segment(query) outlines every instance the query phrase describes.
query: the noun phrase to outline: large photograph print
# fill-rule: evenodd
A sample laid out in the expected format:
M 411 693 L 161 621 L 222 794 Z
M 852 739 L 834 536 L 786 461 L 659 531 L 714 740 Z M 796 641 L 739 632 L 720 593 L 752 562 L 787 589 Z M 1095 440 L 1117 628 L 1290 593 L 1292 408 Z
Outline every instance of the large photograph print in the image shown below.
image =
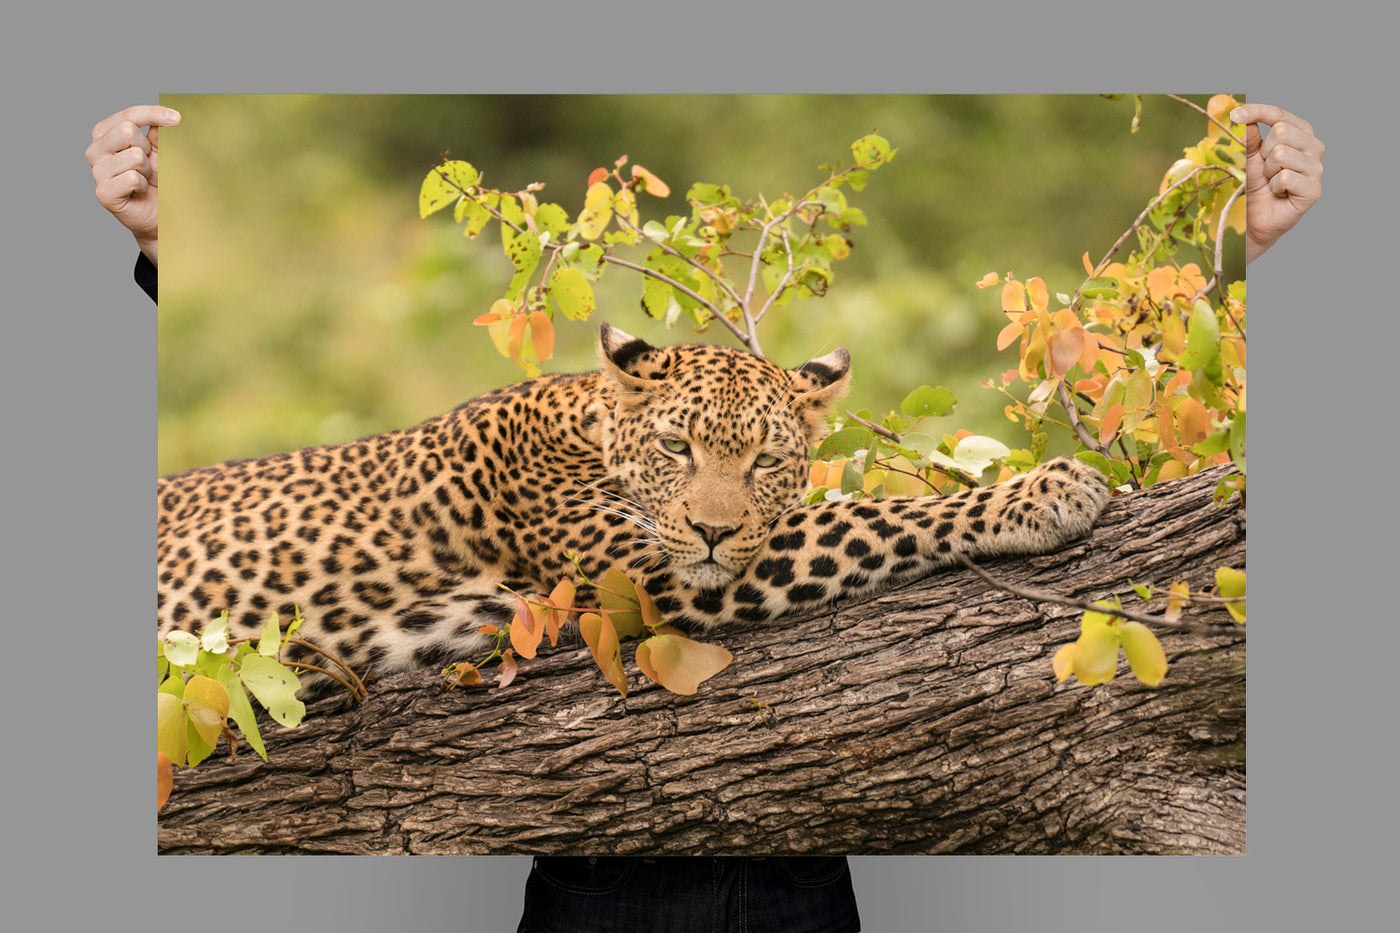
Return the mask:
M 165 854 L 853 855 L 858 854 L 1242 854 L 1245 850 L 1245 128 L 1230 119 L 1241 97 L 1197 96 L 334 96 L 162 95 L 183 119 L 160 132 L 158 604 L 158 848 Z

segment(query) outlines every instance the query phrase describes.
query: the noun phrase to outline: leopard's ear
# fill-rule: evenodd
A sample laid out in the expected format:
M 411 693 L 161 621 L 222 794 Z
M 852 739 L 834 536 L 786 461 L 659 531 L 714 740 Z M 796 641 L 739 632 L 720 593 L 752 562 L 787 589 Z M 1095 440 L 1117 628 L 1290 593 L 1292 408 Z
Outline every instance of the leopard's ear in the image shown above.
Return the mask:
M 827 355 L 813 359 L 788 372 L 791 378 L 793 399 L 791 410 L 804 419 L 810 437 L 815 441 L 824 429 L 826 416 L 849 388 L 850 356 L 846 349 L 838 348 Z
M 644 341 L 604 322 L 601 327 L 599 341 L 599 355 L 603 372 L 618 389 L 618 400 L 632 405 L 645 399 L 650 393 L 653 383 L 665 377 L 670 367 L 670 358 L 667 351 L 653 347 Z

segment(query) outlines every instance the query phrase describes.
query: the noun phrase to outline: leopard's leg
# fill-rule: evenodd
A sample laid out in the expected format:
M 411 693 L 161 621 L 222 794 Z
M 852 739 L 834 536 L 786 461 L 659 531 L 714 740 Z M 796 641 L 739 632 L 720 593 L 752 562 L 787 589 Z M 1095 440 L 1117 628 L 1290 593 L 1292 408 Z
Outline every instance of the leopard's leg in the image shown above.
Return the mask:
M 763 621 L 837 599 L 862 595 L 957 562 L 959 554 L 971 557 L 1050 552 L 1087 533 L 1110 497 L 1102 473 L 1079 461 L 1060 458 L 1006 482 L 945 497 L 894 497 L 877 500 L 824 502 L 796 507 L 776 522 L 766 542 L 740 576 L 724 588 L 689 592 L 669 584 L 655 599 L 665 615 L 703 629 L 730 621 Z

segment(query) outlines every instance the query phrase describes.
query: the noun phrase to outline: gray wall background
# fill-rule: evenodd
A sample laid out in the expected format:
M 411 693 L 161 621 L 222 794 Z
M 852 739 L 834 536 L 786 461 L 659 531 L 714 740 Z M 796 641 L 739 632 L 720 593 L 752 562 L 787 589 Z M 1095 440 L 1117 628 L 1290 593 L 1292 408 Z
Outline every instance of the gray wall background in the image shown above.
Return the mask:
M 1381 89 L 1394 86 L 1388 32 L 1357 4 L 1269 7 L 1267 15 L 1189 0 L 1137 10 L 1079 1 L 1022 9 L 809 3 L 791 13 L 754 4 L 711 3 L 674 11 L 597 1 L 556 12 L 454 4 L 450 13 L 409 3 L 318 7 L 252 1 L 214 8 L 144 2 L 9 13 L 0 48 L 7 105 L 4 367 L 6 591 L 21 596 L 8 613 L 5 689 L 7 912 L 20 929 L 66 929 L 112 921 L 221 931 L 249 928 L 514 930 L 528 859 L 162 859 L 155 857 L 148 748 L 149 684 L 129 674 L 149 657 L 148 632 L 155 395 L 155 311 L 129 279 L 135 246 L 95 202 L 83 152 L 97 119 L 162 92 L 705 91 L 1077 92 L 1234 90 L 1305 115 L 1329 146 L 1324 200 L 1298 229 L 1251 269 L 1256 397 L 1251 569 L 1256 580 L 1255 648 L 1250 653 L 1250 855 L 1231 859 L 855 858 L 855 883 L 867 931 L 1069 931 L 1115 923 L 1133 931 L 1348 928 L 1389 909 L 1396 811 L 1392 791 L 1394 613 L 1375 582 L 1394 557 L 1390 502 L 1362 502 L 1359 484 L 1389 452 L 1386 351 L 1395 337 L 1392 311 L 1375 297 L 1388 292 L 1394 233 L 1374 219 L 1392 204 L 1394 122 Z

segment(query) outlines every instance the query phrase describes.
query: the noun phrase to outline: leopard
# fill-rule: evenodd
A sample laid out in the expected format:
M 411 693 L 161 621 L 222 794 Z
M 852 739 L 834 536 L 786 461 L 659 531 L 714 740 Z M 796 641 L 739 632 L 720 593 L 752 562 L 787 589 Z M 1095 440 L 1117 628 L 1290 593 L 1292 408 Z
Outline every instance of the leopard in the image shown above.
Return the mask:
M 288 619 L 300 614 L 302 639 L 334 652 L 365 678 L 448 664 L 480 646 L 483 625 L 505 626 L 515 614 L 515 594 L 543 593 L 577 572 L 594 581 L 615 566 L 636 580 L 668 622 L 688 632 L 762 623 L 887 589 L 968 558 L 1049 553 L 1087 534 L 1108 502 L 1109 490 L 1101 472 L 1074 458 L 1058 458 L 1001 482 L 943 495 L 807 499 L 812 449 L 830 429 L 834 408 L 850 386 L 850 353 L 840 348 L 788 370 L 755 353 L 715 344 L 654 345 L 605 323 L 596 342 L 600 367 L 590 372 L 540 375 L 491 391 L 415 426 L 341 443 L 196 468 L 157 479 L 158 635 L 199 628 L 227 613 L 231 636 L 257 636 L 273 611 Z

